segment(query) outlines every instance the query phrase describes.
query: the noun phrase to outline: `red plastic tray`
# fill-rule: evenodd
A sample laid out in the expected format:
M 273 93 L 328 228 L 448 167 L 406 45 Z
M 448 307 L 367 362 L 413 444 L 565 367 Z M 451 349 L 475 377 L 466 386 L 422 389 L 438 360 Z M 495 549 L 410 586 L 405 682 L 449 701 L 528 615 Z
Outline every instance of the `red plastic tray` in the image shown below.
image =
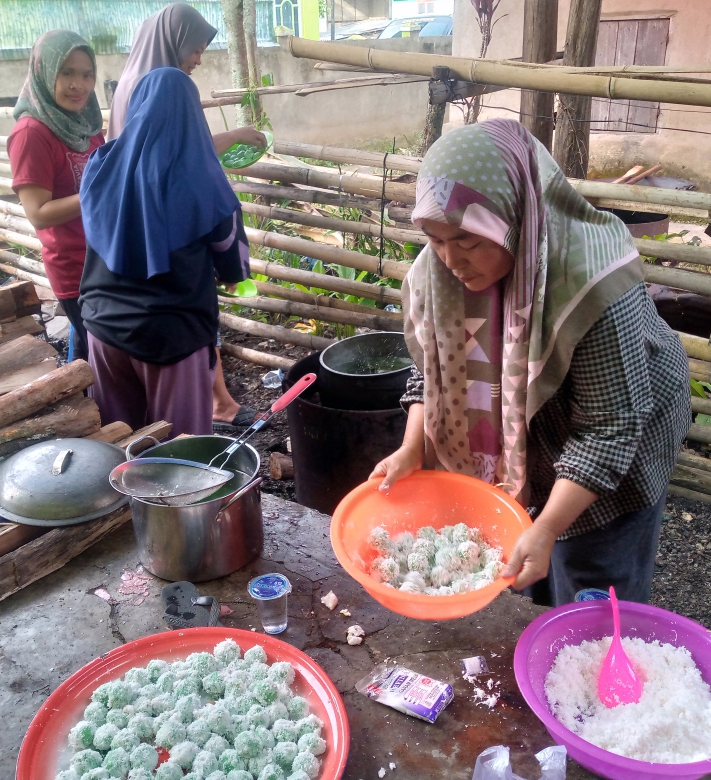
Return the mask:
M 297 674 L 292 689 L 308 700 L 311 710 L 325 723 L 323 736 L 328 745 L 318 780 L 339 780 L 345 768 L 349 749 L 350 729 L 344 704 L 335 686 L 320 666 L 302 652 L 282 641 L 266 635 L 236 629 L 214 628 L 195 628 L 156 634 L 130 642 L 87 664 L 58 687 L 48 698 L 31 723 L 23 741 L 18 758 L 16 780 L 52 780 L 63 767 L 62 755 L 68 755 L 67 739 L 70 728 L 80 719 L 93 691 L 101 684 L 122 677 L 131 667 L 144 666 L 152 659 L 162 659 L 170 662 L 183 659 L 193 652 L 211 651 L 218 642 L 231 637 L 244 651 L 257 644 L 264 646 L 269 662 L 287 661 L 293 664 Z

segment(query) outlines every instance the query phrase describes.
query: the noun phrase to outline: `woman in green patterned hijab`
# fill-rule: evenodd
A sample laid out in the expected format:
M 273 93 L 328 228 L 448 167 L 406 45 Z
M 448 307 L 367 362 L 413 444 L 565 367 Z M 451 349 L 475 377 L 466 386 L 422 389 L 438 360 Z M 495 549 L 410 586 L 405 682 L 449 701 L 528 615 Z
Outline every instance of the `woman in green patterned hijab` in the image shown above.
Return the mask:
M 79 49 L 87 54 L 96 76 L 96 64 L 93 50 L 81 36 L 69 30 L 55 30 L 38 37 L 31 51 L 28 75 L 13 112 L 14 119 L 18 120 L 24 116 L 31 116 L 44 124 L 64 143 L 73 150 L 81 152 L 88 150 L 90 138 L 102 130 L 101 111 L 93 88 L 86 102 L 79 111 L 71 111 L 71 104 L 58 103 L 55 92 L 55 87 L 63 65 L 72 52 Z
M 453 130 L 432 145 L 419 172 L 413 220 L 431 239 L 415 262 L 403 286 L 406 340 L 417 369 L 404 402 L 410 417 L 403 447 L 375 468 L 384 489 L 424 463 L 501 485 L 537 517 L 533 527 L 522 536 L 505 572 L 521 589 L 546 576 L 552 556 L 555 586 L 551 601 L 571 601 L 577 589 L 615 585 L 627 600 L 647 600 L 666 485 L 691 418 L 687 359 L 677 337 L 658 316 L 644 285 L 640 259 L 626 226 L 612 214 L 598 211 L 577 194 L 543 146 L 516 121 L 495 120 Z M 622 574 L 611 563 L 610 547 L 626 548 L 630 544 L 641 564 Z M 578 543 L 591 551 L 597 534 L 601 534 L 601 560 L 580 565 Z M 627 538 L 616 546 L 610 529 L 621 523 Z M 632 528 L 643 528 L 644 543 Z M 563 563 L 566 554 L 577 563 Z

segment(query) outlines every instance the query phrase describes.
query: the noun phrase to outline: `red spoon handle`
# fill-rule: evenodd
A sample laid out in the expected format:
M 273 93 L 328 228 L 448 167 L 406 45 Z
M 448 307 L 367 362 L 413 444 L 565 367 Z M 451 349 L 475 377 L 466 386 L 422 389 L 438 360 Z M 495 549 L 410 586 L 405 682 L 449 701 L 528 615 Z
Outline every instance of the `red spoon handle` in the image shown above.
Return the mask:
M 308 388 L 312 384 L 316 381 L 317 377 L 315 373 L 309 373 L 300 378 L 292 387 L 272 404 L 270 412 L 274 413 L 279 412 L 285 408 L 296 398 Z

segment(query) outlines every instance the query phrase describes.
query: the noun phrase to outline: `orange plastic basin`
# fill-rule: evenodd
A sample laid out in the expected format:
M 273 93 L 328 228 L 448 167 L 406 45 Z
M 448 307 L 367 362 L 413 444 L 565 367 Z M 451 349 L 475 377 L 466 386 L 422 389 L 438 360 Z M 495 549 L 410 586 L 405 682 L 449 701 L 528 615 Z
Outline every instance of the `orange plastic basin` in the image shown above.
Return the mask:
M 343 568 L 379 603 L 398 614 L 422 620 L 438 620 L 460 618 L 482 609 L 513 582 L 513 578 L 501 578 L 480 590 L 448 596 L 431 596 L 402 592 L 379 583 L 367 573 L 376 554 L 367 539 L 373 527 L 383 525 L 392 537 L 404 531 L 415 533 L 422 526 L 432 526 L 436 529 L 462 522 L 481 531 L 488 543 L 503 548 L 504 560 L 508 560 L 517 539 L 531 524 L 530 517 L 518 503 L 501 490 L 475 478 L 441 471 L 418 471 L 397 483 L 386 494 L 376 489 L 381 480 L 370 480 L 351 491 L 336 508 L 331 525 L 331 541 L 335 554 Z

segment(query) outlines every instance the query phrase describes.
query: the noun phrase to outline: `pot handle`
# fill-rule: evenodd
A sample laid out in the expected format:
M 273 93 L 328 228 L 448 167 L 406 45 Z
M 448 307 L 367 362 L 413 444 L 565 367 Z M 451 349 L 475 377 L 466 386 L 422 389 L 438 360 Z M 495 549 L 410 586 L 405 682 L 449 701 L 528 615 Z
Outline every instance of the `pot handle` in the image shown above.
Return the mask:
M 155 445 L 159 445 L 160 443 L 155 437 L 148 435 L 139 438 L 129 444 L 125 449 L 127 457 L 127 460 L 133 460 L 134 456 L 132 452 L 132 448 L 139 443 L 144 441 L 148 439 L 152 441 Z
M 251 489 L 262 483 L 263 478 L 257 477 L 239 489 L 237 493 L 220 509 L 220 513 L 223 512 Z

